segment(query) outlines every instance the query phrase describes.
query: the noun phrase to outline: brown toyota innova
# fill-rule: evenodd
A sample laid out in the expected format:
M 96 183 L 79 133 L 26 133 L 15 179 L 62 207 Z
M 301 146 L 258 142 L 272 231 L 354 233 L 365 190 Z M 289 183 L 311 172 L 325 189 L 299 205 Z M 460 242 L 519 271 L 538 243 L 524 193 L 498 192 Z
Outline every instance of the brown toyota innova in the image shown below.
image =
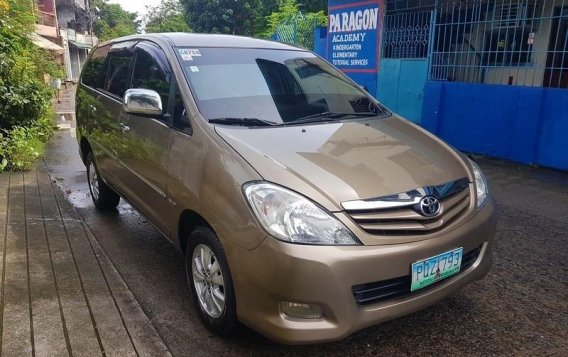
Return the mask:
M 95 47 L 84 67 L 77 93 L 77 135 L 94 205 L 100 209 L 115 209 L 121 197 L 141 212 L 185 254 L 187 278 L 198 313 L 207 329 L 228 335 L 240 322 L 278 342 L 296 344 L 339 340 L 365 327 L 423 309 L 485 275 L 490 268 L 495 225 L 495 210 L 484 175 L 476 164 L 428 132 L 389 111 L 355 83 L 314 53 L 284 44 L 234 36 L 187 34 L 154 34 L 121 38 Z

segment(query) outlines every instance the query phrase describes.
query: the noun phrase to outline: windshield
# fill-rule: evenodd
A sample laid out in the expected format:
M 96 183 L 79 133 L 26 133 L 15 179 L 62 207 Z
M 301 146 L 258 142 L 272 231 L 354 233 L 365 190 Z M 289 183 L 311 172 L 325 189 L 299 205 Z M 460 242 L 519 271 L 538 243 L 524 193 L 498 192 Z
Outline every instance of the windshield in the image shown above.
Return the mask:
M 312 53 L 303 51 L 231 48 L 177 48 L 177 54 L 191 87 L 201 113 L 207 120 L 235 124 L 240 119 L 248 119 L 248 123 L 283 124 L 299 121 L 303 122 L 336 118 L 385 115 L 389 112 L 382 107 L 375 105 L 358 86 L 354 85 L 341 73 Z

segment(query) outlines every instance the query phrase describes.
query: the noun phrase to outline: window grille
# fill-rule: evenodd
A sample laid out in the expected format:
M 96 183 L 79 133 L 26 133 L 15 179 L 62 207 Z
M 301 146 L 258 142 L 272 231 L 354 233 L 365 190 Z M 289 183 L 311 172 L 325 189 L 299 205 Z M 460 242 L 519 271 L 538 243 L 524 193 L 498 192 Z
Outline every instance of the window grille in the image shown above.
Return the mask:
M 537 4 L 528 2 L 527 3 L 523 3 L 519 2 L 515 2 L 496 4 L 495 9 L 497 21 L 495 23 L 495 27 L 499 28 L 514 27 L 524 26 L 526 21 L 538 13 Z
M 431 27 L 431 11 L 404 13 L 385 16 L 383 31 L 383 45 L 382 58 L 427 58 Z
M 558 88 L 568 88 L 568 0 L 439 0 L 431 38 L 430 67 L 429 76 L 431 80 L 526 86 L 540 86 Z
M 387 5 L 386 6 L 387 15 L 399 13 L 407 13 L 410 11 L 418 11 L 433 10 L 437 0 L 387 0 L 383 2 Z

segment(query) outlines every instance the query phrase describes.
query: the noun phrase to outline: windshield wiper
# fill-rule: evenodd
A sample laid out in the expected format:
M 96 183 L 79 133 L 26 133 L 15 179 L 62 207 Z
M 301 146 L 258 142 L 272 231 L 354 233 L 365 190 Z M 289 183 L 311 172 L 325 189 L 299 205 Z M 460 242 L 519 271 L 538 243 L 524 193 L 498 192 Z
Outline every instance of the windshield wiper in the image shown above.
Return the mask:
M 371 112 L 342 113 L 338 112 L 324 112 L 302 117 L 296 120 L 282 124 L 280 125 L 292 125 L 304 123 L 309 123 L 324 122 L 330 120 L 334 120 L 343 118 L 351 116 L 352 117 L 373 117 L 378 116 L 378 114 Z
M 256 118 L 246 118 L 228 117 L 226 118 L 217 118 L 208 120 L 209 123 L 214 124 L 234 125 L 249 126 L 249 127 L 256 126 L 272 126 L 280 124 L 278 123 Z

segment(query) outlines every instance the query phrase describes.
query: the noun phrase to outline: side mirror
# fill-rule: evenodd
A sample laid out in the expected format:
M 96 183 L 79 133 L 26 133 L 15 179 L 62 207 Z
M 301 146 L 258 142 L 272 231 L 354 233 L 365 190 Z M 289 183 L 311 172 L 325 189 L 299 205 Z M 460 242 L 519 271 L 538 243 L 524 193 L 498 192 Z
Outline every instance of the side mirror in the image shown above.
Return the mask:
M 156 91 L 145 89 L 130 89 L 126 91 L 123 102 L 123 110 L 128 113 L 132 114 L 136 114 L 154 117 L 160 117 L 163 113 L 163 107 L 160 95 Z

